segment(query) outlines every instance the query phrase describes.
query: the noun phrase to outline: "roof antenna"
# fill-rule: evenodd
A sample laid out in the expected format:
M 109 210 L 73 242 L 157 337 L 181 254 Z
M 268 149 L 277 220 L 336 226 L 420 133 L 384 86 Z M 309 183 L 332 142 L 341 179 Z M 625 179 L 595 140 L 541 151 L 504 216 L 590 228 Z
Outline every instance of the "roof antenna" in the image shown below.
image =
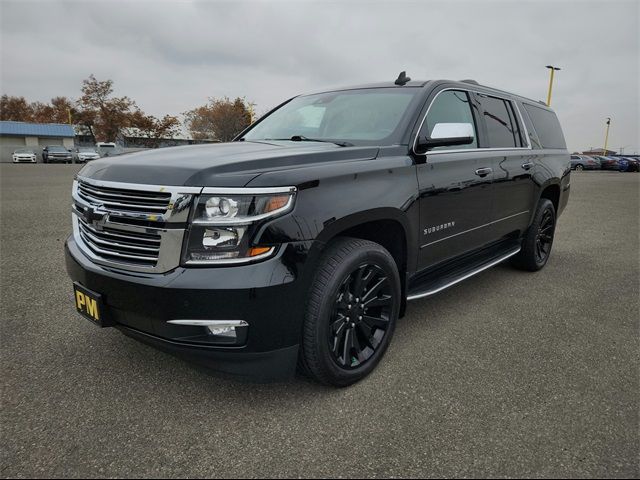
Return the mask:
M 411 78 L 406 76 L 406 71 L 402 71 L 397 78 L 394 83 L 397 85 L 403 86 L 410 81 L 411 81 Z

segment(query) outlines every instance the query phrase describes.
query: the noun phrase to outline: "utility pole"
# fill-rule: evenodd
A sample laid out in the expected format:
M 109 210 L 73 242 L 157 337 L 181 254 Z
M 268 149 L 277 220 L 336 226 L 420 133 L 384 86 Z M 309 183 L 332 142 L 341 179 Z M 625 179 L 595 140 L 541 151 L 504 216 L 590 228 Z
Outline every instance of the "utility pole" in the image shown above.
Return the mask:
M 547 65 L 546 68 L 550 69 L 550 76 L 547 101 L 547 106 L 551 106 L 551 100 L 552 92 L 554 77 L 554 72 L 557 71 L 562 70 L 558 67 L 556 67 L 551 65 Z
M 607 117 L 606 128 L 605 140 L 603 154 L 604 155 L 606 156 L 608 141 L 609 131 L 611 122 L 611 118 L 609 117 Z

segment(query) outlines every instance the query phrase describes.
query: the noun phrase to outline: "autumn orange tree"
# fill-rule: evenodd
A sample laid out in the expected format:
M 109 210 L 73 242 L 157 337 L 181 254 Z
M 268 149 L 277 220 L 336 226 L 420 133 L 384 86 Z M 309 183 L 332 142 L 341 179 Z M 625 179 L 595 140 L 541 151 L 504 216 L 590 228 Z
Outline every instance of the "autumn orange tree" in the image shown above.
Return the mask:
M 129 96 L 114 96 L 113 80 L 99 80 L 93 75 L 89 75 L 82 83 L 80 99 L 76 100 L 61 96 L 52 98 L 50 103 L 30 102 L 22 96 L 1 95 L 0 100 L 0 120 L 10 120 L 40 123 L 71 123 L 82 127 L 93 141 L 115 141 L 125 128 L 135 128 L 137 136 L 149 139 L 148 145 L 158 147 L 161 139 L 174 137 L 181 132 L 181 125 L 177 117 L 169 115 L 159 118 L 144 113 Z M 220 99 L 212 99 L 205 105 L 193 109 L 185 113 L 185 126 L 195 140 L 208 140 L 229 141 L 251 123 L 253 106 L 244 99 L 239 97 L 233 100 L 225 97 Z
M 136 128 L 140 136 L 150 140 L 150 145 L 154 147 L 158 147 L 162 138 L 172 138 L 180 133 L 180 121 L 176 116 L 166 115 L 163 118 L 159 119 L 151 115 L 147 115 L 137 108 L 130 117 L 130 126 Z
M 5 94 L 0 99 L 0 120 L 8 120 L 41 123 L 69 123 L 70 113 L 75 113 L 74 101 L 64 96 L 60 96 L 52 98 L 50 103 L 45 103 L 37 101 L 29 103 L 24 97 L 9 96 Z
M 82 82 L 82 95 L 77 102 L 79 109 L 85 113 L 80 116 L 80 120 L 84 121 L 86 126 L 90 131 L 93 137 L 102 141 L 115 141 L 122 129 L 131 126 L 131 116 L 137 109 L 135 102 L 127 96 L 119 97 L 113 96 L 113 80 L 98 81 L 93 74 Z
M 38 102 L 33 102 L 31 106 L 33 110 L 32 121 L 36 123 L 69 123 L 70 115 L 74 108 L 73 101 L 65 97 L 54 97 L 49 104 Z
M 207 104 L 184 113 L 186 128 L 194 139 L 198 140 L 207 139 L 225 142 L 232 140 L 239 133 L 251 123 L 251 111 L 252 105 L 248 103 L 245 99 L 239 97 L 234 100 L 225 97 L 220 99 L 211 98 Z
M 0 97 L 0 120 L 5 121 L 32 121 L 33 113 L 32 105 L 22 96 L 11 96 L 4 94 Z

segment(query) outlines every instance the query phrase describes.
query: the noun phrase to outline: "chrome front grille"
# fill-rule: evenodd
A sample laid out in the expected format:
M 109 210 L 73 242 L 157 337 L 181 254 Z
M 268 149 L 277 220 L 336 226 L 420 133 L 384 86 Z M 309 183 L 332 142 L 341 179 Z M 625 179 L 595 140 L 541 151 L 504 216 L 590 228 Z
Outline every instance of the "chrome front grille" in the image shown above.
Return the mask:
M 145 234 L 128 232 L 109 228 L 98 230 L 82 219 L 78 219 L 79 232 L 86 246 L 96 255 L 119 262 L 125 261 L 130 263 L 155 267 L 157 263 L 161 244 L 161 236 L 157 234 Z
M 159 186 L 99 181 L 78 176 L 73 186 L 73 219 L 74 238 L 80 250 L 95 263 L 132 271 L 154 273 L 164 273 L 179 266 L 182 245 L 193 197 L 201 192 L 202 187 Z
M 120 211 L 155 214 L 164 214 L 169 206 L 171 199 L 171 192 L 158 192 L 131 190 L 93 185 L 79 180 L 78 185 L 78 195 L 89 203 L 101 205 L 108 209 Z

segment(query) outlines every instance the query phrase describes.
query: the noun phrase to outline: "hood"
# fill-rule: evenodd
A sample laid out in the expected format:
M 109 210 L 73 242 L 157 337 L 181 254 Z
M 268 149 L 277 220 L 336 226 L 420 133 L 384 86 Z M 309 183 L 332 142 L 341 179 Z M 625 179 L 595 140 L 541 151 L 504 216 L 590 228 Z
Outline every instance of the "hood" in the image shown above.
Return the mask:
M 262 173 L 297 168 L 334 161 L 362 160 L 376 158 L 378 147 L 340 147 L 330 143 L 285 141 L 272 143 L 260 142 L 237 142 L 162 148 L 96 160 L 85 166 L 78 174 L 97 180 L 162 185 L 242 187 Z

